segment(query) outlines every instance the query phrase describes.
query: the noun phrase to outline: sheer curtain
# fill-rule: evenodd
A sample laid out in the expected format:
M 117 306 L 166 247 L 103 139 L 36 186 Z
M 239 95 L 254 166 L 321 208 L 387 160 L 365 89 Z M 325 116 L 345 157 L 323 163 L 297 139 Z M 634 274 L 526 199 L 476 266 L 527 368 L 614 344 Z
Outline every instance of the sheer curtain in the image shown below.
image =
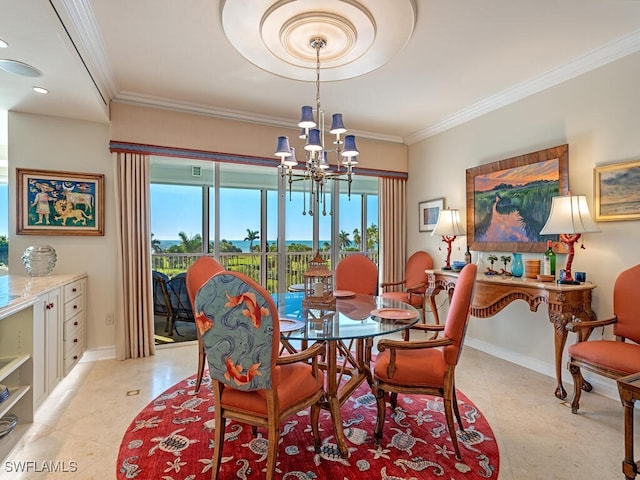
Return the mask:
M 404 278 L 404 273 L 406 254 L 406 180 L 394 178 L 380 178 L 380 185 L 380 268 L 382 276 L 381 283 L 390 282 Z
M 116 341 L 116 358 L 120 360 L 149 356 L 155 354 L 154 324 L 152 291 L 150 239 L 149 171 L 150 165 L 149 157 L 143 154 L 119 152 L 113 152 L 114 167 L 118 244 L 117 292 Z

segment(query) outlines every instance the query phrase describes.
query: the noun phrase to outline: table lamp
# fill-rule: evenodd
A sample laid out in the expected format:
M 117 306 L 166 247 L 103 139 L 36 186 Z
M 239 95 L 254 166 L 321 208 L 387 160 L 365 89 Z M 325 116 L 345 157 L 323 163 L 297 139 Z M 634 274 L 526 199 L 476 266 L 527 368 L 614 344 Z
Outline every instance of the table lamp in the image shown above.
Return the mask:
M 565 278 L 558 283 L 569 284 L 578 284 L 573 278 L 571 272 L 571 268 L 574 255 L 574 245 L 580 238 L 583 233 L 601 232 L 593 220 L 590 213 L 585 195 L 573 195 L 569 194 L 564 196 L 557 196 L 552 198 L 551 210 L 546 223 L 540 232 L 541 235 L 559 234 L 561 242 L 565 243 L 569 249 L 565 269 Z
M 460 214 L 458 209 L 451 209 L 447 208 L 440 211 L 436 225 L 431 235 L 441 235 L 443 242 L 447 243 L 447 253 L 445 266 L 441 269 L 446 270 L 451 270 L 450 260 L 451 252 L 451 245 L 457 236 L 464 236 L 466 233 L 460 222 Z

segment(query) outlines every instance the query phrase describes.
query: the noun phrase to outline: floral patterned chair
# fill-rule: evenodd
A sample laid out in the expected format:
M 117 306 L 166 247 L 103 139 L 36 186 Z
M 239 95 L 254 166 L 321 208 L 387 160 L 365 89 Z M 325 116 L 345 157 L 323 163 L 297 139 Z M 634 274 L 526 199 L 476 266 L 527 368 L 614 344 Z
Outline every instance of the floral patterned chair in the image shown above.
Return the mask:
M 324 399 L 324 374 L 318 367 L 318 356 L 326 350 L 322 342 L 300 352 L 279 357 L 280 335 L 278 311 L 270 294 L 261 286 L 245 275 L 238 272 L 225 271 L 214 275 L 196 293 L 194 307 L 196 322 L 201 331 L 214 393 L 215 415 L 212 479 L 216 479 L 221 465 L 226 419 L 234 420 L 267 429 L 268 445 L 266 480 L 274 478 L 281 422 L 286 418 L 310 406 L 310 421 L 316 452 L 321 448 L 318 425 L 321 403 Z

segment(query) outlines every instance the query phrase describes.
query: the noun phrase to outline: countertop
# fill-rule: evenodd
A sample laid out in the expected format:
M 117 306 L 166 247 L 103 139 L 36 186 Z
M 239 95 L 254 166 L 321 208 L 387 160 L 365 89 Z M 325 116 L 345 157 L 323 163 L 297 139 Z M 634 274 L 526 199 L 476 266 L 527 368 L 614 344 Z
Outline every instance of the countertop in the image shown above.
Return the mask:
M 84 277 L 84 273 L 77 274 L 55 275 L 36 277 L 32 277 L 25 275 L 12 275 L 0 276 L 0 319 L 4 318 L 32 305 L 36 303 L 40 295 L 59 287 Z

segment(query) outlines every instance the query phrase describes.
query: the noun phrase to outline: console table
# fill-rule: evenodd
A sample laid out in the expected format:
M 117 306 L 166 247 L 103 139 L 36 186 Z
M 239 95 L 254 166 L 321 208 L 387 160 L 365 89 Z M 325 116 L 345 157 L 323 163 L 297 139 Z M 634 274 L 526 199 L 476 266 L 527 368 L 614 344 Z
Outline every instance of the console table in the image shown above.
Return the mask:
M 591 307 L 592 291 L 596 286 L 588 282 L 578 285 L 559 285 L 554 282 L 542 282 L 525 278 L 503 277 L 499 275 L 488 276 L 480 273 L 476 280 L 476 287 L 471 309 L 471 316 L 482 318 L 494 316 L 512 302 L 522 300 L 528 303 L 531 311 L 536 312 L 540 304 L 548 304 L 548 316 L 555 329 L 555 366 L 557 385 L 555 396 L 560 399 L 566 398 L 567 394 L 562 384 L 562 357 L 567 338 L 566 326 L 575 316 L 584 320 L 595 320 L 596 316 Z M 442 291 L 447 292 L 450 299 L 458 277 L 457 272 L 442 270 L 426 270 L 428 278 L 428 287 L 425 297 L 425 302 L 429 301 L 436 323 L 439 323 L 435 297 Z

